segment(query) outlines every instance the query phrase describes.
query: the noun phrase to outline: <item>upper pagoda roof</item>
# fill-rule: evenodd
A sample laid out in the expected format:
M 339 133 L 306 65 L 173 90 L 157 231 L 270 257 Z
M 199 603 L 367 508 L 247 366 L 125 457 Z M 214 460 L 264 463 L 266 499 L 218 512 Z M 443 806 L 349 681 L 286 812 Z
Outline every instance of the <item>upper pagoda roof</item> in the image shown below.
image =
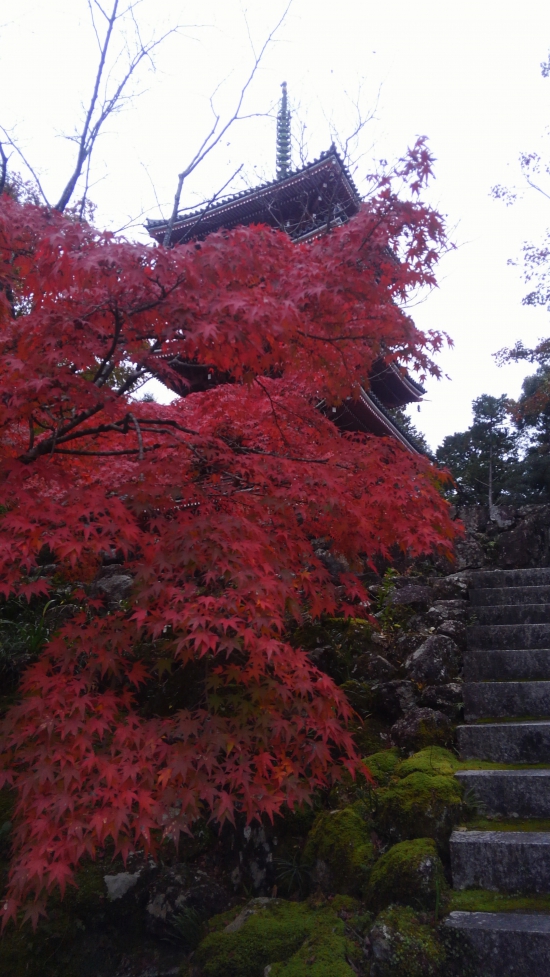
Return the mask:
M 172 230 L 172 243 L 177 244 L 204 237 L 219 229 L 259 223 L 281 228 L 294 240 L 304 240 L 317 234 L 328 225 L 332 227 L 345 222 L 359 210 L 361 199 L 352 178 L 333 144 L 330 149 L 315 160 L 282 179 L 272 181 L 214 202 L 206 202 L 194 212 L 179 215 Z M 160 243 L 167 228 L 167 220 L 148 220 L 146 226 L 150 235 Z

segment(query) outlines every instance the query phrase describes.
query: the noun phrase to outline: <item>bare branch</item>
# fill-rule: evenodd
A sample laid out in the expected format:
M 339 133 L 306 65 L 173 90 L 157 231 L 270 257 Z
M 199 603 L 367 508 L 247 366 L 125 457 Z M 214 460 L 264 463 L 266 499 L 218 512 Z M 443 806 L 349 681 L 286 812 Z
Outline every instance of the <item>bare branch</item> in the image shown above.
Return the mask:
M 4 126 L 0 125 L 0 129 L 4 134 L 6 141 L 15 151 L 20 157 L 32 176 L 46 205 L 49 207 L 50 205 L 42 186 L 39 178 L 31 165 L 26 158 L 19 146 L 15 142 Z
M 242 121 L 244 117 L 240 114 L 244 99 L 249 88 L 253 81 L 265 53 L 285 19 L 293 0 L 289 0 L 288 4 L 279 20 L 267 37 L 258 53 L 254 54 L 254 61 L 251 71 L 240 92 L 235 109 L 225 124 L 218 130 L 220 117 L 212 106 L 214 114 L 214 122 L 209 132 L 191 160 L 178 176 L 178 179 L 172 212 L 166 230 L 163 240 L 164 247 L 170 247 L 173 230 L 179 212 L 181 196 L 184 182 L 206 157 L 220 142 L 230 127 L 237 121 Z
M 0 143 L 0 157 L 1 161 L 0 176 L 0 197 L 3 193 L 5 188 L 7 175 L 8 156 L 6 155 L 5 151 L 1 142 Z
M 93 27 L 100 46 L 100 56 L 92 93 L 80 135 L 76 139 L 78 150 L 74 169 L 55 208 L 60 211 L 64 211 L 73 195 L 77 183 L 87 162 L 90 158 L 102 127 L 109 116 L 119 109 L 127 98 L 124 94 L 125 89 L 141 63 L 145 59 L 151 60 L 152 52 L 169 36 L 178 31 L 179 27 L 172 28 L 161 36 L 144 44 L 141 39 L 134 12 L 137 3 L 132 3 L 123 11 L 119 13 L 119 0 L 114 0 L 110 15 L 94 0 L 95 5 L 106 19 L 107 25 L 103 42 L 100 42 L 99 35 L 95 22 L 91 0 L 88 1 Z M 129 61 L 125 73 L 112 94 L 99 103 L 99 94 L 106 68 L 107 59 L 116 23 L 127 14 L 131 15 L 139 43 L 137 51 L 134 55 L 128 55 Z M 87 185 L 80 208 L 82 213 L 85 205 Z
M 228 187 L 243 168 L 243 164 L 240 164 L 239 166 L 220 189 L 212 196 L 203 210 L 195 223 L 190 225 L 188 232 L 189 234 L 192 230 L 195 234 L 216 201 L 223 194 L 224 190 Z M 166 241 L 166 234 L 163 243 Z

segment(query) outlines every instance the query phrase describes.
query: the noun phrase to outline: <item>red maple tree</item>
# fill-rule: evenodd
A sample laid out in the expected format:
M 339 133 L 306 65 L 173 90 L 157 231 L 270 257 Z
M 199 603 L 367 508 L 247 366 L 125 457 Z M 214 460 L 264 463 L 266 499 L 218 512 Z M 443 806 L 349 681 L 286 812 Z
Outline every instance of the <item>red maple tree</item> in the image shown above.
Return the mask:
M 79 861 L 112 839 L 118 853 L 141 847 L 153 852 L 163 838 L 177 839 L 201 815 L 221 823 L 239 810 L 250 820 L 308 800 L 313 790 L 356 768 L 358 760 L 347 724 L 352 712 L 341 690 L 288 640 L 290 622 L 326 614 L 365 614 L 368 597 L 357 575 L 378 556 L 390 558 L 396 546 L 414 556 L 438 548 L 449 551 L 454 530 L 432 466 L 391 440 L 340 432 L 330 421 L 330 409 L 365 385 L 371 366 L 379 356 L 436 374 L 431 357 L 443 337 L 420 332 L 402 306 L 411 293 L 434 282 L 434 265 L 446 242 L 441 218 L 415 198 L 429 173 L 431 158 L 421 141 L 393 174 L 414 191 L 400 200 L 387 178 L 351 222 L 311 243 L 296 246 L 283 233 L 260 226 L 213 234 L 204 241 L 172 249 L 129 243 L 58 213 L 3 197 L 0 206 L 0 593 L 28 597 L 49 594 L 53 581 L 38 571 L 46 553 L 62 578 L 80 581 L 71 599 L 80 609 L 62 624 L 23 678 L 19 699 L 3 720 L 0 783 L 16 789 L 14 852 L 3 922 L 23 906 L 35 920 L 52 888 L 64 889 Z M 135 400 L 130 392 L 152 374 L 170 382 L 175 357 L 202 364 L 227 381 L 212 390 L 180 398 L 169 406 Z M 117 553 L 134 581 L 130 598 L 114 607 L 102 604 L 90 586 L 106 554 Z M 148 695 L 157 683 L 176 680 L 189 688 L 186 708 L 150 709 Z M 313 542 L 328 538 L 350 568 L 335 582 L 319 558 Z

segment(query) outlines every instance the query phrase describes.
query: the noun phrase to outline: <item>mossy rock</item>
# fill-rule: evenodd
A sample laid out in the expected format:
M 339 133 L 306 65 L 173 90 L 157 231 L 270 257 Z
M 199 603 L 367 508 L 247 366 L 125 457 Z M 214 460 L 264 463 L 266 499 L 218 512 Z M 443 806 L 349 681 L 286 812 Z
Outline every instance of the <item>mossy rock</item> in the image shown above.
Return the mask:
M 379 786 L 387 785 L 391 779 L 399 765 L 400 761 L 400 754 L 397 748 L 381 751 L 366 757 L 362 760 L 365 766 Z
M 237 915 L 227 913 L 208 922 L 210 933 L 200 944 L 192 961 L 202 977 L 262 977 L 267 966 L 271 977 L 353 977 L 354 973 L 346 958 L 353 959 L 358 950 L 346 937 L 344 923 L 330 907 L 314 908 L 305 903 L 287 902 L 283 900 L 255 899 Z
M 454 777 L 428 774 L 416 771 L 376 792 L 376 803 L 375 824 L 383 836 L 395 841 L 399 841 L 421 837 L 430 837 L 436 840 L 440 850 L 446 851 L 451 830 L 464 818 L 465 807 L 462 800 L 462 787 Z
M 443 869 L 434 841 L 429 838 L 421 838 L 396 844 L 377 861 L 371 872 L 368 894 L 368 903 L 373 910 L 379 911 L 393 903 L 400 903 L 424 910 L 435 910 L 441 903 L 441 899 L 446 887 Z
M 461 764 L 453 753 L 443 747 L 433 745 L 425 748 L 395 766 L 394 769 L 397 776 L 402 777 L 418 772 L 430 775 L 453 776 Z
M 371 823 L 367 820 L 365 809 L 360 802 L 340 810 L 324 812 L 317 817 L 307 839 L 303 855 L 304 864 L 311 866 L 315 880 L 323 891 L 359 895 L 365 889 L 376 854 L 371 838 Z
M 371 977 L 438 977 L 443 974 L 446 958 L 446 951 L 436 929 L 421 920 L 412 908 L 391 906 L 378 916 L 370 933 L 373 956 L 370 972 Z

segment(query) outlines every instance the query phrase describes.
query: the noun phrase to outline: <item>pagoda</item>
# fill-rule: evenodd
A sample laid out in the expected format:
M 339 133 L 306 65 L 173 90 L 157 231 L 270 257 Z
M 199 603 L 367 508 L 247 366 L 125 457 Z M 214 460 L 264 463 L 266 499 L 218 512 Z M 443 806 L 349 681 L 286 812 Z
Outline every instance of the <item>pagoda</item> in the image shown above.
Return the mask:
M 286 84 L 283 83 L 277 126 L 276 179 L 217 201 L 206 203 L 193 212 L 179 215 L 172 228 L 171 242 L 173 246 L 204 238 L 212 232 L 252 224 L 264 224 L 283 230 L 293 241 L 304 242 L 345 223 L 359 211 L 361 200 L 358 191 L 334 144 L 317 159 L 296 170 L 291 169 L 290 115 Z M 342 429 L 393 437 L 412 453 L 423 453 L 421 449 L 392 415 L 390 411 L 421 400 L 425 390 L 394 363 L 387 363 L 380 359 L 375 363 L 369 379 L 368 391 L 362 388 L 358 399 L 349 398 L 338 408 L 330 408 L 332 420 Z M 208 388 L 224 381 L 206 367 L 192 363 L 177 362 L 171 364 L 184 381 L 177 393 L 184 394 Z M 161 245 L 168 226 L 165 220 L 147 220 L 147 231 Z

